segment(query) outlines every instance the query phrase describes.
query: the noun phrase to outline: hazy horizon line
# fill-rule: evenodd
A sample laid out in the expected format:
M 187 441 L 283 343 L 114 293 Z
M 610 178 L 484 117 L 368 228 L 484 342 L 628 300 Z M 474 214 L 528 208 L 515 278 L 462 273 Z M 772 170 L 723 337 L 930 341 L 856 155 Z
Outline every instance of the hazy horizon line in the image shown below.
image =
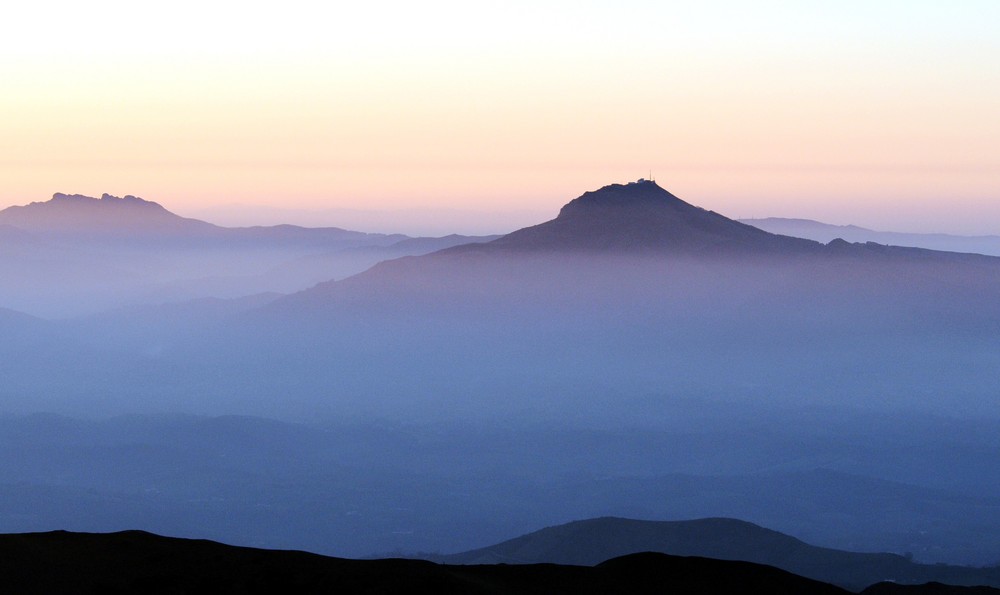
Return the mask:
M 544 208 L 511 207 L 507 208 L 438 206 L 365 208 L 338 206 L 281 206 L 237 201 L 200 206 L 174 206 L 157 199 L 130 193 L 121 194 L 107 193 L 116 196 L 132 195 L 157 204 L 175 215 L 200 220 L 223 227 L 244 227 L 290 225 L 305 227 L 334 227 L 361 232 L 417 236 L 470 235 L 500 235 L 555 219 L 563 205 L 576 197 L 567 198 L 556 207 Z M 690 201 L 680 198 L 690 204 L 717 212 L 735 221 L 775 219 L 801 220 L 842 227 L 852 226 L 879 233 L 946 235 L 960 237 L 1000 237 L 1000 229 L 969 229 L 961 225 L 940 225 L 940 221 L 935 222 L 887 224 L 884 217 L 861 216 L 850 218 L 777 209 L 773 212 L 759 213 L 760 209 L 743 209 L 751 213 L 723 212 L 701 204 L 712 199 Z M 0 206 L 0 210 L 50 200 L 51 194 L 44 199 Z M 80 195 L 97 198 L 106 193 L 67 192 L 59 191 L 52 194 Z

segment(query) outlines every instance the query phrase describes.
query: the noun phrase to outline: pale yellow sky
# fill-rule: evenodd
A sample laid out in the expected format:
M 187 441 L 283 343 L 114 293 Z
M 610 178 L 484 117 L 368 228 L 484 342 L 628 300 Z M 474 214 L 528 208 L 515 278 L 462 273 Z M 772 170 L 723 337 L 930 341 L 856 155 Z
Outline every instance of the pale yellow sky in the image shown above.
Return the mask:
M 654 173 L 660 184 L 689 201 L 731 216 L 799 216 L 892 229 L 1000 233 L 1000 69 L 999 2 L 938 2 L 596 2 L 324 2 L 22 3 L 8 12 L 0 29 L 0 207 L 35 201 L 59 192 L 137 194 L 185 214 L 229 204 L 314 209 L 376 209 L 446 208 L 473 211 L 551 211 L 585 190 Z

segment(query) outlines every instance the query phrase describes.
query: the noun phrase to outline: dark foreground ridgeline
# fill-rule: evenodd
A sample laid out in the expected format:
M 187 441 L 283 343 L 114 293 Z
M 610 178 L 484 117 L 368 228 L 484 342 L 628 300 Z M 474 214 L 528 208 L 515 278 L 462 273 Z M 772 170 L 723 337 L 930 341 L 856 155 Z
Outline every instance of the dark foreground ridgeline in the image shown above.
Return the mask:
M 230 546 L 208 541 L 163 537 L 140 531 L 99 534 L 60 532 L 0 535 L 0 590 L 12 593 L 432 593 L 444 594 L 565 593 L 651 593 L 704 594 L 737 593 L 840 594 L 848 591 L 771 567 L 752 563 L 643 553 L 616 558 L 591 567 L 547 564 L 458 566 L 404 559 L 352 560 L 327 557 L 303 552 L 266 550 Z M 944 592 L 981 592 L 971 590 L 941 591 L 910 588 L 903 593 Z
M 431 558 L 446 564 L 526 564 L 549 563 L 590 566 L 605 560 L 636 552 L 657 552 L 722 560 L 740 560 L 778 568 L 795 574 L 855 591 L 885 581 L 904 584 L 946 583 L 957 585 L 1000 585 L 1000 567 L 979 568 L 941 564 L 921 564 L 903 556 L 889 553 L 859 553 L 814 546 L 793 537 L 739 519 L 713 518 L 679 521 L 652 521 L 604 517 L 577 521 L 547 528 L 491 546 L 466 552 Z

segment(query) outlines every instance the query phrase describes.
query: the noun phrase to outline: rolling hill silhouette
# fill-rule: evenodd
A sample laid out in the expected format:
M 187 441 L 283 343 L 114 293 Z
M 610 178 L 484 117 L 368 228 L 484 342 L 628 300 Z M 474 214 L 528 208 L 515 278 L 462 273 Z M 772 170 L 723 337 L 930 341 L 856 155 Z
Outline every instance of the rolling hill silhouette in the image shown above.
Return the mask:
M 716 518 L 686 521 L 646 521 L 607 517 L 574 522 L 544 529 L 488 547 L 434 559 L 449 564 L 527 564 L 550 563 L 577 565 L 593 565 L 607 559 L 638 552 L 658 552 L 679 556 L 693 556 L 729 560 L 741 560 L 780 568 L 789 572 L 856 591 L 881 581 L 917 584 L 933 581 L 964 585 L 988 584 L 1000 587 L 1000 568 L 982 569 L 953 566 L 917 564 L 900 555 L 849 552 L 809 545 L 793 537 L 736 519 Z
M 229 546 L 209 541 L 168 538 L 137 531 L 105 534 L 54 533 L 0 535 L 0 585 L 17 593 L 104 592 L 182 593 L 191 592 L 234 593 L 394 593 L 411 592 L 453 594 L 651 593 L 713 594 L 717 593 L 842 594 L 844 590 L 773 568 L 749 563 L 669 556 L 649 553 L 613 559 L 592 567 L 557 566 L 548 564 L 525 566 L 445 566 L 417 560 L 352 560 L 326 557 L 297 551 L 276 551 Z
M 745 594 L 834 595 L 849 593 L 842 588 L 769 566 L 742 561 L 668 555 L 654 552 L 634 553 L 585 566 L 548 564 L 450 565 L 407 559 L 355 560 L 322 556 L 301 551 L 271 550 L 231 546 L 209 541 L 165 537 L 137 530 L 100 534 L 58 532 L 0 535 L 0 584 L 15 593 L 93 592 L 189 593 L 206 592 L 225 594 L 274 593 L 418 593 L 518 595 L 541 594 L 674 593 L 685 595 Z M 880 582 L 862 593 L 992 594 L 999 591 L 987 587 L 965 588 L 934 583 L 912 587 Z

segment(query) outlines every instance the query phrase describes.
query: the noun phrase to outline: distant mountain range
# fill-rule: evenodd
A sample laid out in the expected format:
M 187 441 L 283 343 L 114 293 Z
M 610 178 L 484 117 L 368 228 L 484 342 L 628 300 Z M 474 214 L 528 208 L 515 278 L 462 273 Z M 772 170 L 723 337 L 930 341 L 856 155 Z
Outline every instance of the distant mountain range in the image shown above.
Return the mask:
M 266 242 L 273 248 L 289 245 L 323 246 L 329 249 L 356 246 L 387 246 L 408 238 L 404 235 L 372 234 L 345 230 L 333 227 L 311 228 L 288 225 L 279 225 L 267 227 L 225 228 L 195 219 L 181 217 L 169 211 L 157 203 L 133 196 L 117 197 L 105 193 L 100 199 L 76 194 L 57 193 L 48 201 L 9 207 L 0 211 L 0 224 L 48 237 L 62 237 L 73 241 L 172 240 L 205 243 L 224 242 L 233 248 L 243 243 L 257 243 Z
M 888 388 L 878 396 L 880 403 L 902 403 L 930 391 L 939 396 L 923 403 L 937 407 L 987 407 L 985 375 L 953 372 L 951 365 L 961 359 L 976 370 L 989 366 L 988 338 L 1000 322 L 1000 258 L 833 240 L 827 244 L 769 233 L 686 203 L 651 181 L 606 186 L 569 202 L 555 219 L 496 239 L 457 237 L 421 240 L 353 237 L 336 250 L 308 238 L 326 231 L 280 227 L 216 231 L 251 234 L 254 242 L 210 246 L 181 240 L 108 246 L 59 243 L 5 250 L 0 259 L 0 306 L 35 314 L 55 312 L 65 315 L 207 298 L 234 299 L 268 294 L 257 308 L 244 308 L 248 301 L 230 302 L 232 316 L 206 315 L 184 343 L 155 339 L 156 333 L 175 336 L 175 328 L 154 322 L 144 323 L 142 336 L 153 345 L 169 345 L 179 369 L 193 371 L 210 365 L 254 381 L 252 390 L 318 394 L 329 383 L 352 395 L 359 408 L 380 408 L 390 394 L 399 401 L 381 412 L 398 411 L 400 405 L 433 412 L 486 382 L 492 389 L 510 382 L 536 387 L 539 379 L 580 388 L 607 382 L 617 391 L 636 394 L 708 385 L 722 395 L 779 381 L 782 394 L 803 391 L 820 399 L 865 401 L 853 386 L 863 380 Z M 141 200 L 67 198 L 36 205 L 54 210 L 67 201 L 130 208 L 170 214 Z M 442 369 L 454 370 L 444 385 L 429 391 L 401 378 L 421 378 Z M 559 411 L 551 399 L 538 399 L 518 390 L 526 401 L 517 406 Z M 227 309 L 223 303 L 196 302 L 215 312 Z M 204 362 L 186 363 L 191 354 L 202 354 Z M 709 371 L 711 363 L 726 362 L 725 370 Z M 372 377 L 358 371 L 387 367 Z M 124 317 L 119 326 L 138 326 Z
M 355 274 L 384 259 L 421 254 L 463 243 L 493 240 L 496 236 L 474 237 L 452 235 L 440 238 L 410 238 L 401 234 L 373 234 L 334 228 L 311 228 L 287 225 L 265 227 L 227 228 L 173 214 L 158 204 L 131 195 L 121 198 L 105 194 L 100 198 L 56 193 L 51 200 L 6 208 L 0 214 L 0 306 L 48 317 L 65 317 L 121 307 L 209 298 L 237 298 L 265 292 L 295 292 L 320 282 Z
M 77 194 L 55 193 L 49 201 L 31 203 L 24 206 L 12 206 L 0 211 L 0 223 L 33 232 L 85 235 L 109 234 L 114 235 L 170 234 L 187 235 L 209 233 L 220 228 L 198 220 L 183 218 L 171 213 L 158 204 L 133 196 L 117 197 L 107 194 L 102 195 L 99 199 Z
M 175 426 L 137 432 L 110 444 L 111 427 L 75 426 L 87 438 L 64 449 L 12 421 L 11 457 L 3 462 L 5 520 L 25 528 L 139 527 L 238 538 L 243 543 L 307 543 L 367 553 L 422 543 L 422 552 L 446 544 L 432 527 L 467 540 L 442 552 L 468 548 L 470 533 L 494 539 L 569 519 L 610 515 L 650 518 L 737 517 L 840 547 L 877 543 L 924 560 L 994 562 L 997 519 L 996 369 L 1000 326 L 1000 258 L 839 240 L 823 243 L 769 233 L 688 204 L 651 182 L 609 185 L 572 200 L 554 220 L 471 246 L 462 238 L 412 239 L 288 227 L 175 233 L 85 237 L 62 229 L 21 229 L 0 221 L 0 306 L 54 318 L 46 320 L 0 312 L 0 392 L 6 413 L 56 412 L 90 418 L 151 412 L 272 417 L 285 421 L 356 421 L 365 431 L 310 435 L 322 448 L 297 447 L 298 427 L 225 442 L 173 440 Z M 46 206 L 57 209 L 67 200 L 160 213 L 137 200 L 65 198 Z
M 578 266 L 604 270 L 625 286 L 636 283 L 651 287 L 664 283 L 664 275 L 690 273 L 703 278 L 698 283 L 719 283 L 718 268 L 741 263 L 756 263 L 755 273 L 780 276 L 775 281 L 788 289 L 812 291 L 822 288 L 838 295 L 850 291 L 917 295 L 924 291 L 940 291 L 947 285 L 976 284 L 976 296 L 981 289 L 1000 298 L 1000 284 L 976 280 L 1000 270 L 1000 258 L 905 247 L 850 243 L 838 238 L 826 244 L 804 239 L 770 233 L 688 204 L 650 181 L 641 180 L 630 184 L 613 184 L 585 194 L 565 205 L 556 219 L 511 233 L 489 242 L 461 245 L 414 259 L 388 261 L 347 281 L 326 283 L 274 303 L 274 311 L 286 303 L 295 311 L 311 302 L 318 309 L 336 294 L 370 291 L 386 296 L 407 294 L 410 299 L 419 299 L 434 279 L 430 300 L 451 300 L 469 291 L 481 297 L 522 290 L 530 283 L 537 294 L 539 284 L 553 286 L 553 281 Z M 629 261 L 627 278 L 618 269 L 623 258 Z
M 603 376 L 616 390 L 636 394 L 705 385 L 722 394 L 775 381 L 761 376 L 764 370 L 778 371 L 783 393 L 805 391 L 822 399 L 865 399 L 850 387 L 861 379 L 894 378 L 879 402 L 903 403 L 916 391 L 941 391 L 934 406 L 944 408 L 951 398 L 986 407 L 982 374 L 952 374 L 950 361 L 927 349 L 929 339 L 954 343 L 948 354 L 964 353 L 967 366 L 988 366 L 985 335 L 1000 322 L 1000 258 L 833 240 L 827 244 L 769 233 L 688 204 L 650 181 L 606 186 L 569 202 L 556 219 L 494 239 L 458 237 L 392 241 L 383 236 L 348 241 L 338 249 L 312 243 L 308 235 L 325 231 L 279 227 L 220 231 L 252 234 L 256 241 L 215 246 L 171 240 L 112 247 L 58 243 L 7 250 L 0 257 L 0 305 L 32 314 L 64 311 L 64 315 L 189 300 L 271 295 L 258 309 L 231 301 L 233 317 L 210 315 L 218 324 L 199 324 L 208 336 L 191 335 L 185 344 L 152 338 L 156 333 L 177 334 L 154 323 L 142 324 L 149 343 L 172 346 L 180 369 L 195 370 L 212 363 L 239 376 L 258 375 L 253 390 L 314 394 L 329 382 L 356 396 L 361 407 L 377 407 L 388 394 L 415 408 L 432 395 L 446 403 L 494 378 L 534 386 L 537 379 L 589 388 Z M 445 386 L 427 392 L 400 377 L 419 377 L 443 369 L 455 369 Z M 162 209 L 136 200 L 64 198 L 42 204 L 57 209 L 64 201 L 124 205 L 160 213 Z M 753 362 L 765 356 L 783 360 L 772 369 Z M 559 410 L 549 399 L 518 405 Z M 248 364 L 246 346 L 253 345 L 262 364 Z M 710 362 L 726 361 L 725 371 L 707 372 Z M 836 363 L 853 356 L 847 376 Z M 388 366 L 373 378 L 357 371 Z M 190 354 L 202 354 L 205 363 L 186 364 Z M 209 310 L 225 310 L 224 304 L 202 302 Z
M 876 231 L 853 225 L 834 225 L 806 219 L 770 218 L 760 219 L 740 219 L 741 223 L 747 224 L 772 233 L 808 239 L 826 243 L 839 238 L 849 242 L 874 242 L 879 244 L 914 247 L 953 252 L 974 253 L 996 256 L 1000 256 L 1000 235 L 969 236 L 935 233 L 910 233 L 883 231 Z
M 834 251 L 824 249 L 816 243 L 827 244 L 835 240 L 835 250 L 843 253 L 845 244 L 874 242 L 889 246 L 938 248 L 908 241 L 919 237 L 926 244 L 933 244 L 934 238 L 951 247 L 966 240 L 969 247 L 994 242 L 1000 244 L 1000 237 L 967 238 L 937 234 L 901 234 L 874 232 L 853 226 L 838 227 L 804 220 L 770 219 L 736 221 L 685 202 L 651 181 L 640 180 L 627 184 L 614 184 L 584 194 L 565 205 L 554 220 L 515 231 L 486 245 L 467 248 L 474 251 L 507 250 L 560 252 L 585 251 L 595 253 L 647 253 L 695 256 L 727 255 L 745 257 L 758 255 L 821 254 Z M 905 251 L 890 250 L 895 254 L 913 254 Z
M 776 567 L 796 574 L 856 591 L 881 581 L 914 584 L 933 582 L 967 585 L 990 585 L 1000 588 L 1000 567 L 982 568 L 919 564 L 899 555 L 848 552 L 809 545 L 795 538 L 742 521 L 722 518 L 681 521 L 645 521 L 616 518 L 598 518 L 548 528 L 488 547 L 433 559 L 446 564 L 533 564 L 548 563 L 589 566 L 610 558 L 641 552 L 658 552 L 673 555 L 744 561 Z
M 150 242 L 152 248 L 159 250 L 171 248 L 164 241 L 184 242 L 188 245 L 233 248 L 279 249 L 296 248 L 333 250 L 372 248 L 385 248 L 390 257 L 423 253 L 468 242 L 493 240 L 500 236 L 464 236 L 453 234 L 438 238 L 414 238 L 401 234 L 388 234 L 351 231 L 336 227 L 307 227 L 283 224 L 268 226 L 238 227 L 222 227 L 196 219 L 178 216 L 157 203 L 130 195 L 119 197 L 105 194 L 98 198 L 75 194 L 55 193 L 51 200 L 0 209 L 0 238 L 39 238 L 68 240 L 75 244 L 93 242 Z

